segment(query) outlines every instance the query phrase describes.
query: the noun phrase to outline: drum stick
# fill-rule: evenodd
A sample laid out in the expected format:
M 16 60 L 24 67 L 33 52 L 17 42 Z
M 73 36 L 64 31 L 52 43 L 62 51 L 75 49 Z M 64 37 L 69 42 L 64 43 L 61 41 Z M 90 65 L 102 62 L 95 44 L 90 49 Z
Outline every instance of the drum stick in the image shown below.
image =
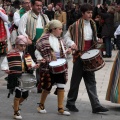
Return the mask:
M 97 44 L 97 42 L 95 42 L 87 51 L 91 49 L 91 48 Z M 105 37 L 103 36 L 101 39 L 103 39 Z
M 88 51 L 94 46 L 98 43 L 97 42 L 93 44 L 87 51 Z
M 65 52 L 61 57 L 63 57 L 65 55 L 66 58 L 67 54 L 67 49 Z
M 97 44 L 97 42 L 95 43 L 87 50 L 82 52 L 82 54 L 87 53 L 91 48 Z

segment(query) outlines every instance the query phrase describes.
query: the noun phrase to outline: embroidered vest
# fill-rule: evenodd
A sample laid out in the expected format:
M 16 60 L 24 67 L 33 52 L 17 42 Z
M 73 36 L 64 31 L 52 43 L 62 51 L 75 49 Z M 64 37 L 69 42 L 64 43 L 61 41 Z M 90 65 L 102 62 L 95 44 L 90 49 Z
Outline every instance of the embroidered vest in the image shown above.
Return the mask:
M 77 45 L 79 50 L 83 51 L 85 46 L 84 35 L 84 29 L 83 31 L 84 25 L 84 21 L 81 17 L 80 19 L 72 24 L 69 28 L 70 35 L 72 39 L 76 44 Z M 92 44 L 93 46 L 94 42 L 98 41 L 96 40 L 97 36 L 96 26 L 94 21 L 92 20 L 90 20 L 91 27 L 93 32 Z
M 7 55 L 8 64 L 9 66 L 9 70 L 12 72 L 9 74 L 21 74 L 22 72 L 22 62 L 20 54 L 17 52 L 12 52 L 14 53 L 8 53 Z
M 20 55 L 19 52 L 10 52 L 12 53 L 8 53 L 7 56 L 8 63 L 9 67 L 10 72 L 11 70 L 10 74 L 18 74 L 19 75 L 23 73 L 21 72 L 25 72 L 22 70 L 26 70 L 29 67 L 32 67 L 32 59 L 29 53 L 25 54 L 23 57 L 24 60 L 23 63 Z M 26 66 L 27 68 L 25 68 Z

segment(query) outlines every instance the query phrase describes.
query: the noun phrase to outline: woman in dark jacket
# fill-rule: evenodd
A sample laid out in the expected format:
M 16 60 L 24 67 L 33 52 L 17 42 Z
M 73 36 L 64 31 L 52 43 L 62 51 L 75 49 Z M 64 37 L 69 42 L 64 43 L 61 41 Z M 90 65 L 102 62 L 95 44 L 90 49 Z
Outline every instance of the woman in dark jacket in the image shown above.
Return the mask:
M 109 59 L 112 55 L 112 49 L 111 38 L 114 37 L 114 15 L 115 9 L 112 7 L 108 8 L 108 11 L 105 13 L 102 12 L 100 8 L 101 6 L 102 5 L 97 5 L 98 9 L 98 14 L 104 19 L 104 23 L 102 27 L 102 30 L 101 35 L 105 43 L 106 54 L 105 57 L 109 57 Z

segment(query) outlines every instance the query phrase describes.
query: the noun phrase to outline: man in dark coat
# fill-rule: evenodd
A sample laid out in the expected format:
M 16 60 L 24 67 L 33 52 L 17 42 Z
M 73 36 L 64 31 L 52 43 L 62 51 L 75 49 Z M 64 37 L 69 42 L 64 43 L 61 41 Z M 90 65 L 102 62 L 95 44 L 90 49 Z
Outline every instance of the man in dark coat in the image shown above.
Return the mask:
M 112 7 L 108 8 L 108 11 L 105 13 L 102 12 L 100 8 L 101 6 L 102 5 L 97 5 L 98 9 L 98 13 L 104 20 L 104 24 L 103 25 L 101 34 L 103 39 L 104 39 L 105 45 L 106 53 L 105 57 L 107 57 L 111 58 L 112 54 L 112 49 L 111 38 L 115 37 L 114 36 L 114 15 L 115 9 Z

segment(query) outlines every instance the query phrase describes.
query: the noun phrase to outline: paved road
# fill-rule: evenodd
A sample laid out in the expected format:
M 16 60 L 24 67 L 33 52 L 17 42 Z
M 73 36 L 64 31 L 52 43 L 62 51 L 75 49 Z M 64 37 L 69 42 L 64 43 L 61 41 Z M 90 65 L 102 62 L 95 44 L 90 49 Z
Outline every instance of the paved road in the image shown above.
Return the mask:
M 83 80 L 80 85 L 78 98 L 76 102 L 76 106 L 78 107 L 79 111 L 80 112 L 75 113 L 71 113 L 71 116 L 67 116 L 59 115 L 57 113 L 57 98 L 53 93 L 55 88 L 54 86 L 51 92 L 46 101 L 45 107 L 46 105 L 47 114 L 39 114 L 36 109 L 37 108 L 37 104 L 39 101 L 40 94 L 37 94 L 36 92 L 36 88 L 33 89 L 30 93 L 30 95 L 28 99 L 26 100 L 21 108 L 22 109 L 21 114 L 23 118 L 23 120 L 119 120 L 120 118 L 120 105 L 116 104 L 114 104 L 105 100 L 105 97 L 108 84 L 110 75 L 110 73 L 117 51 L 113 51 L 113 55 L 112 58 L 107 59 L 106 57 L 105 62 L 106 62 L 105 67 L 104 67 L 98 71 L 96 73 L 97 89 L 99 98 L 102 104 L 108 108 L 109 108 L 110 111 L 106 113 L 100 114 L 92 114 L 91 106 L 89 100 L 84 84 Z M 13 114 L 13 110 L 11 106 L 13 99 L 14 95 L 12 95 L 10 96 L 12 97 L 8 98 L 7 97 L 8 90 L 6 88 L 6 81 L 4 81 L 5 74 L 1 71 L 0 72 L 0 109 L 0 120 L 12 120 Z M 69 66 L 69 80 L 66 86 L 65 98 L 64 105 L 66 102 L 66 98 L 69 88 L 70 80 L 72 69 L 72 59 L 71 56 L 68 60 Z M 0 64 L 1 62 L 3 58 L 1 58 L 0 60 Z

